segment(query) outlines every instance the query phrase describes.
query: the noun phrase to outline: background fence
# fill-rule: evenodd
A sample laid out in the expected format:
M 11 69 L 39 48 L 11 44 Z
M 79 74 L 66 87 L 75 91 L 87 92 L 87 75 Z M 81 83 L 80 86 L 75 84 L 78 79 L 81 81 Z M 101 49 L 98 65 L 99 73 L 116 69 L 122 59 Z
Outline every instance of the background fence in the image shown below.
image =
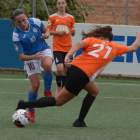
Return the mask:
M 79 2 L 87 3 L 87 4 L 92 6 L 96 9 L 92 12 L 90 12 L 88 17 L 85 17 L 86 24 L 87 23 L 105 24 L 126 25 L 133 25 L 140 26 L 140 0 L 76 0 Z

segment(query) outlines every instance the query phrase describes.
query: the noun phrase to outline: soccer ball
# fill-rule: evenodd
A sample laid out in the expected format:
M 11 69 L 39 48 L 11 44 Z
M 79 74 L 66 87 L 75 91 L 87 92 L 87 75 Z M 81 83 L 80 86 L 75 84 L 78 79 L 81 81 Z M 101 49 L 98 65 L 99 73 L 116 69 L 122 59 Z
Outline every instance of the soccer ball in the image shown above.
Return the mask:
M 26 113 L 26 110 L 20 109 L 18 110 L 16 110 L 13 115 L 12 118 L 13 123 L 18 127 L 26 127 L 24 126 L 28 125 L 29 121 L 29 119 L 26 115 L 27 111 Z

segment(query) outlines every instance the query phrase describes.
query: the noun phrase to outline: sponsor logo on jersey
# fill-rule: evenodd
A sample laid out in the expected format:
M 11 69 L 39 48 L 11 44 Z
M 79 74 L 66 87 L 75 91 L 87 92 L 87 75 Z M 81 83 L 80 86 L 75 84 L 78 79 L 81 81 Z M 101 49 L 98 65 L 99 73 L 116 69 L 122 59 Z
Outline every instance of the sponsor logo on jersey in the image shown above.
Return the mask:
M 70 20 L 66 20 L 67 23 L 70 23 Z
M 19 51 L 18 47 L 15 43 L 14 45 L 16 51 Z
M 51 21 L 49 19 L 47 22 L 47 26 L 50 26 L 51 25 Z
M 56 23 L 57 22 L 60 20 L 56 19 Z
M 25 35 L 21 38 L 25 38 L 26 34 L 23 34 Z
M 37 28 L 33 28 L 33 32 L 38 32 Z

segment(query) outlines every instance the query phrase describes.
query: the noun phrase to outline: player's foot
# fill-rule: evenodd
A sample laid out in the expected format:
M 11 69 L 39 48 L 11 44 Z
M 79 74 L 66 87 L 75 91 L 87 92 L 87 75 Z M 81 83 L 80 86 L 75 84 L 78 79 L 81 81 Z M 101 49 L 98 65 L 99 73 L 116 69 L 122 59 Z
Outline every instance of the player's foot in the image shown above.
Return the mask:
M 35 110 L 28 110 L 27 115 L 26 113 L 27 116 L 30 120 L 30 122 L 35 122 Z
M 52 93 L 50 92 L 52 91 L 44 91 L 44 96 L 47 97 L 53 97 Z
M 73 124 L 74 127 L 87 127 L 85 123 L 86 122 L 80 122 L 76 119 L 74 123 Z
M 55 92 L 55 96 L 57 96 L 62 88 L 61 87 L 57 87 Z
M 19 100 L 18 105 L 16 109 L 16 110 L 21 109 L 26 109 L 25 106 L 25 101 L 23 100 Z

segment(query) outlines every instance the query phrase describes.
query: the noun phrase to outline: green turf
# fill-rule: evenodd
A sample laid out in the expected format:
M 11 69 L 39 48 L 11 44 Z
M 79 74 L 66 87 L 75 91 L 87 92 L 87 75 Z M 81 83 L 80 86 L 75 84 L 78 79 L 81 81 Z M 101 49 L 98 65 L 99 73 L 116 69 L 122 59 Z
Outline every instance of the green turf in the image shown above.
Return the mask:
M 116 79 L 118 80 L 114 79 L 104 79 L 98 78 L 94 80 L 97 82 L 107 82 L 122 83 L 139 83 L 140 85 L 140 80 L 134 79 L 136 80 L 128 79 L 130 80 L 122 79 Z M 12 79 L 10 78 L 19 79 L 27 79 L 26 76 L 26 74 L 18 74 L 4 73 L 0 73 L 0 78 L 5 78 Z M 43 79 L 42 76 L 43 75 L 40 75 L 40 79 Z M 53 79 L 55 80 L 55 75 Z
M 61 107 L 50 107 L 40 109 L 36 109 L 36 123 L 29 123 L 29 125 L 24 128 L 19 128 L 15 126 L 12 122 L 12 115 L 16 107 L 18 100 L 21 99 L 27 100 L 27 93 L 30 87 L 30 82 L 22 75 L 16 75 L 12 76 L 11 74 L 0 74 L 0 140 L 62 140 L 140 140 L 140 121 L 139 117 L 140 97 L 140 88 L 139 81 L 135 80 L 114 80 L 100 79 L 96 79 L 97 84 L 100 90 L 99 94 L 92 106 L 89 113 L 85 120 L 88 127 L 86 128 L 77 128 L 71 126 L 75 119 L 77 119 L 82 101 L 86 93 L 84 90 L 75 98 L 63 106 Z M 43 80 L 41 80 L 41 85 L 39 91 L 39 98 L 43 96 Z M 52 91 L 54 94 L 56 86 L 55 81 L 53 81 Z

